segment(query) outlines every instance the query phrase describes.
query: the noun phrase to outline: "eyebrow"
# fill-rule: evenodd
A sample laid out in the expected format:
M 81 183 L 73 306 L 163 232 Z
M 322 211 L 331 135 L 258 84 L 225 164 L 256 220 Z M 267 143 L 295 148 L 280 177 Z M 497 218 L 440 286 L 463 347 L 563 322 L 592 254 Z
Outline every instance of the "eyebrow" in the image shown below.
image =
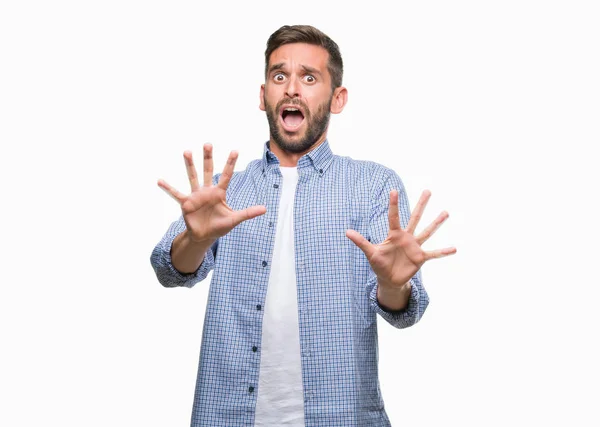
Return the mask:
M 280 70 L 284 68 L 285 64 L 283 63 L 279 63 L 272 65 L 269 69 L 269 73 L 270 73 L 276 70 Z
M 301 65 L 301 67 L 305 72 L 313 74 L 318 74 L 316 75 L 322 76 L 321 72 L 315 68 L 309 66 L 303 65 Z M 272 65 L 269 69 L 269 73 L 271 73 L 274 71 L 280 70 L 284 69 L 286 64 L 282 62 L 283 63 L 279 63 Z
M 320 76 L 322 76 L 321 72 L 315 68 L 304 65 L 301 66 L 305 72 L 312 74 L 316 74 Z

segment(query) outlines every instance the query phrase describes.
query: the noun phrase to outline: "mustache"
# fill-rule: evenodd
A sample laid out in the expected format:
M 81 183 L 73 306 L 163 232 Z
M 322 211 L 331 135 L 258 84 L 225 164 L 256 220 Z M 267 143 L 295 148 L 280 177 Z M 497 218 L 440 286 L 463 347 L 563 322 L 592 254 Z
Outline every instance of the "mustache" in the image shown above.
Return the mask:
M 284 99 L 278 102 L 275 108 L 275 111 L 279 111 L 281 107 L 285 104 L 286 105 L 292 105 L 301 106 L 303 110 L 306 114 L 310 114 L 309 110 L 307 105 L 299 99 L 295 98 L 291 98 L 293 99 Z

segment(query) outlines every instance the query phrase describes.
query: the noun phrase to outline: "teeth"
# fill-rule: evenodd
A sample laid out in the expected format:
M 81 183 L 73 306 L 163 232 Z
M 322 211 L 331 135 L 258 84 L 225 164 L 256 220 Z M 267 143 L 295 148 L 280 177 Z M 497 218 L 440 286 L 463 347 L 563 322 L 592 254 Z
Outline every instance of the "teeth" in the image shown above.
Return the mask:
M 284 111 L 299 111 L 298 109 L 289 107 L 284 109 L 286 110 Z

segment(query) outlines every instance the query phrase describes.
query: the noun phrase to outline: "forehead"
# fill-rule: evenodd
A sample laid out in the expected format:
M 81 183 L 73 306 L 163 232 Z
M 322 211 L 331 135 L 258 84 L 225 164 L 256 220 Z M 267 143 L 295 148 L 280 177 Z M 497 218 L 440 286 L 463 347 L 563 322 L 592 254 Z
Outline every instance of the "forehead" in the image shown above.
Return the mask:
M 281 64 L 285 67 L 293 68 L 302 67 L 309 67 L 314 68 L 324 73 L 327 71 L 327 65 L 329 57 L 329 53 L 323 47 L 304 43 L 292 43 L 281 46 L 272 52 L 269 61 L 269 69 L 274 65 Z

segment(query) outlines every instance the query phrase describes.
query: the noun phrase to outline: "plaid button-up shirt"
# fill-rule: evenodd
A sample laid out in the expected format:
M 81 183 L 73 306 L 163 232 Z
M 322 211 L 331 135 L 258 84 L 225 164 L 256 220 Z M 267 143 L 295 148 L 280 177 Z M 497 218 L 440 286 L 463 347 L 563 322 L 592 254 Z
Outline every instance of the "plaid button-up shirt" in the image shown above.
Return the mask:
M 378 373 L 377 313 L 398 329 L 410 326 L 418 321 L 427 307 L 428 299 L 419 271 L 411 280 L 412 288 L 408 308 L 399 312 L 386 312 L 376 303 L 377 280 L 364 254 L 345 235 L 346 229 L 355 229 L 373 243 L 383 242 L 388 232 L 389 192 L 398 189 L 400 221 L 404 229 L 411 214 L 402 181 L 392 170 L 373 162 L 355 160 L 334 155 L 326 141 L 298 161 L 299 181 L 296 190 L 294 208 L 295 261 L 306 427 L 390 426 L 379 388 Z M 282 178 L 278 160 L 266 143 L 263 158 L 251 162 L 245 171 L 234 173 L 227 190 L 227 204 L 236 211 L 255 205 L 266 205 L 266 214 L 242 223 L 217 241 L 207 253 L 201 266 L 194 274 L 180 274 L 171 264 L 170 251 L 173 239 L 186 228 L 182 218 L 174 222 L 152 252 L 151 261 L 160 282 L 166 287 L 191 286 L 205 278 L 213 270 L 207 305 L 191 425 L 195 427 L 233 427 L 254 425 L 261 352 L 262 318 L 272 258 Z

